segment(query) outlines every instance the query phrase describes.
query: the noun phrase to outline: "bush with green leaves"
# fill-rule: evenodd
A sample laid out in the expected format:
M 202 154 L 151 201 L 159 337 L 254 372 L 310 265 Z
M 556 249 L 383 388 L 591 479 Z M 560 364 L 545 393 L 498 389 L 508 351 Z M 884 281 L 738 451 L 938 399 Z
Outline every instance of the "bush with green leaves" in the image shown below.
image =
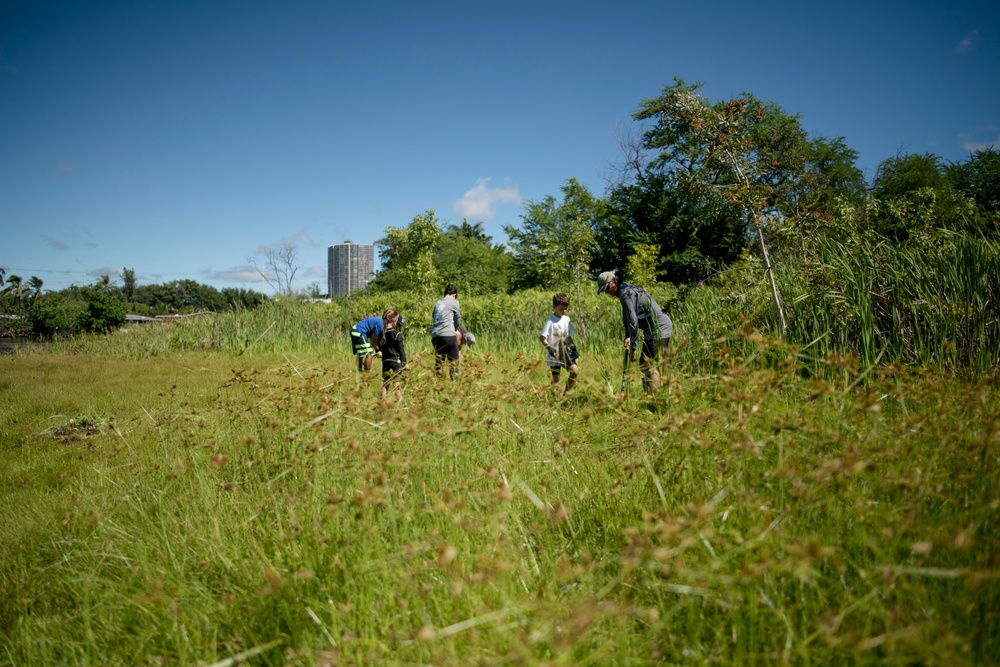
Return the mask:
M 115 296 L 96 289 L 89 288 L 82 290 L 88 304 L 78 320 L 80 330 L 87 332 L 104 332 L 125 325 L 127 311 L 125 304 Z

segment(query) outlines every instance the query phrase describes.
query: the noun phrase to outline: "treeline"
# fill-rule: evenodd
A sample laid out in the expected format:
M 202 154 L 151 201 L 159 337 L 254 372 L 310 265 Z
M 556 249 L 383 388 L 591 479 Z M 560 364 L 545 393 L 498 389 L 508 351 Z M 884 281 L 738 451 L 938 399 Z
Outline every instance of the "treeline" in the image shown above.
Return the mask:
M 44 291 L 42 280 L 33 276 L 27 281 L 16 275 L 0 276 L 4 284 L 0 294 L 0 335 L 15 337 L 65 335 L 88 332 L 103 332 L 124 325 L 127 314 L 150 316 L 191 313 L 205 311 L 218 312 L 256 308 L 266 299 L 260 294 L 246 289 L 230 288 L 219 289 L 190 280 L 176 280 L 160 284 L 140 285 L 135 284 L 133 269 L 122 271 L 123 286 L 112 284 L 109 276 L 100 276 L 93 285 L 73 286 L 57 291 Z
M 900 154 L 882 161 L 870 182 L 857 166 L 858 153 L 843 138 L 809 137 L 799 117 L 747 94 L 710 104 L 698 85 L 676 80 L 656 97 L 640 102 L 633 139 L 621 141 L 624 156 L 605 195 L 597 196 L 573 178 L 565 182 L 560 195 L 526 203 L 519 226 L 504 227 L 510 241 L 506 247 L 495 245 L 478 224 L 442 225 L 432 210 L 416 216 L 407 228 L 388 228 L 380 243 L 383 268 L 370 290 L 411 289 L 429 294 L 449 281 L 468 294 L 517 291 L 528 288 L 564 291 L 581 300 L 598 272 L 611 269 L 646 288 L 662 282 L 678 287 L 679 301 L 694 293 L 714 310 L 707 318 L 712 334 L 750 325 L 821 353 L 853 354 L 868 363 L 880 359 L 911 363 L 937 363 L 981 369 L 996 367 L 1000 340 L 1000 154 L 995 148 L 973 151 L 966 160 L 949 164 L 933 154 Z
M 445 283 L 454 283 L 462 296 L 509 295 L 529 289 L 566 292 L 582 306 L 598 272 L 615 269 L 625 279 L 653 290 L 666 286 L 679 328 L 698 326 L 708 341 L 747 325 L 807 347 L 816 355 L 851 354 L 866 362 L 936 363 L 980 369 L 997 367 L 1000 342 L 1000 154 L 995 148 L 973 151 L 966 160 L 949 163 L 932 154 L 901 154 L 884 159 L 870 181 L 857 166 L 858 153 L 842 138 L 809 136 L 797 115 L 748 94 L 711 103 L 698 85 L 677 79 L 656 97 L 641 101 L 634 114 L 635 130 L 621 140 L 622 158 L 605 193 L 598 195 L 571 177 L 557 195 L 525 203 L 518 226 L 506 226 L 507 244 L 495 243 L 479 222 L 444 223 L 432 209 L 415 216 L 407 227 L 388 227 L 377 242 L 383 267 L 364 293 L 380 304 L 389 292 L 409 291 L 420 304 L 432 303 Z M 121 289 L 104 283 L 42 296 L 38 278 L 13 288 L 14 276 L 9 277 L 2 304 L 4 313 L 34 310 L 31 329 L 37 332 L 100 330 L 118 321 L 102 314 L 113 304 L 97 294 L 107 294 L 139 315 L 254 308 L 262 297 L 248 290 L 218 290 L 187 280 L 148 286 L 135 286 L 134 272 L 125 270 Z

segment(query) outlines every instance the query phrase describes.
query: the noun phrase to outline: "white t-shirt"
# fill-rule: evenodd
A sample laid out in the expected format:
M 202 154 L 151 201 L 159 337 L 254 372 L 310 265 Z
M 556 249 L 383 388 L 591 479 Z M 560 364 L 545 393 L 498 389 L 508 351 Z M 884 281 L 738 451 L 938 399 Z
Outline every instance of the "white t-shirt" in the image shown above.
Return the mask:
M 569 317 L 565 315 L 558 317 L 554 313 L 546 321 L 541 332 L 541 336 L 545 337 L 547 344 L 547 364 L 550 366 L 559 365 L 559 358 L 553 352 L 561 349 L 564 344 L 567 337 L 575 336 L 575 331 Z

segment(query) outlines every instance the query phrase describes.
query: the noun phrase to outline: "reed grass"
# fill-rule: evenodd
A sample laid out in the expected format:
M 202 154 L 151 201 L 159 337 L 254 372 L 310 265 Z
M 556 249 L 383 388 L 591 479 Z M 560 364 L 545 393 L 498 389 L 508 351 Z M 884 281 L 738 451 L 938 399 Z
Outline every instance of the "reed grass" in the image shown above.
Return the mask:
M 578 391 L 566 399 L 551 394 L 534 331 L 466 352 L 458 382 L 437 377 L 415 331 L 408 340 L 414 361 L 401 402 L 380 403 L 377 373 L 357 374 L 338 329 L 332 308 L 282 311 L 201 320 L 73 343 L 60 350 L 0 358 L 0 490 L 0 665 L 430 664 L 990 664 L 1000 660 L 998 553 L 1000 517 L 1000 381 L 992 374 L 963 379 L 941 369 L 862 364 L 850 357 L 817 357 L 762 335 L 746 323 L 713 341 L 687 327 L 659 397 L 617 396 L 621 360 L 601 338 L 616 339 L 614 326 L 593 324 Z M 614 314 L 612 299 L 594 300 L 595 320 Z M 688 308 L 711 310 L 707 292 L 688 299 Z M 491 333 L 469 301 L 469 323 Z M 837 370 L 822 377 L 808 370 L 821 363 Z

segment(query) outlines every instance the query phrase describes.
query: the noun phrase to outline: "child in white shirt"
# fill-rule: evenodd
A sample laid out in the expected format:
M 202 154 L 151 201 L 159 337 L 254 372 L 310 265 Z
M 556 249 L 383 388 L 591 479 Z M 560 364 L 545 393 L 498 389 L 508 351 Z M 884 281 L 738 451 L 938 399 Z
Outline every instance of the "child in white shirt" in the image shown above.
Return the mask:
M 575 383 L 579 371 L 576 362 L 578 355 L 573 339 L 575 332 L 569 317 L 565 314 L 569 306 L 569 300 L 566 294 L 560 293 L 553 296 L 553 315 L 546 320 L 540 335 L 540 342 L 547 347 L 547 364 L 551 372 L 553 386 L 557 389 L 560 379 L 561 370 L 564 366 L 569 372 L 564 393 L 568 393 Z

